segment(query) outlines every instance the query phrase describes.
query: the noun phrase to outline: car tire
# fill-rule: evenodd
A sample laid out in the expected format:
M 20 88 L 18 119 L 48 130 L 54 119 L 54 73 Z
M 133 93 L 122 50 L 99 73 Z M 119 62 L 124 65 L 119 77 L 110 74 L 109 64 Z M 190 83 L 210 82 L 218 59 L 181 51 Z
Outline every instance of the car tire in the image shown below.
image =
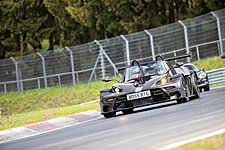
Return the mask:
M 109 118 L 114 117 L 116 116 L 116 112 L 113 112 L 109 113 L 103 114 L 105 118 Z
M 210 91 L 210 87 L 208 83 L 207 86 L 204 87 L 204 91 Z
M 193 90 L 194 98 L 200 98 L 200 89 L 198 87 L 198 82 L 197 77 L 198 76 L 194 75 L 193 81 L 192 85 L 193 83 Z
M 185 89 L 186 95 L 184 98 L 178 99 L 177 100 L 178 103 L 184 103 L 189 101 L 190 91 L 187 83 L 183 78 L 182 83 L 182 85 Z M 185 84 L 185 85 L 184 86 L 184 84 Z
M 128 114 L 133 113 L 134 108 L 133 110 L 133 108 L 124 110 L 121 111 L 125 114 Z

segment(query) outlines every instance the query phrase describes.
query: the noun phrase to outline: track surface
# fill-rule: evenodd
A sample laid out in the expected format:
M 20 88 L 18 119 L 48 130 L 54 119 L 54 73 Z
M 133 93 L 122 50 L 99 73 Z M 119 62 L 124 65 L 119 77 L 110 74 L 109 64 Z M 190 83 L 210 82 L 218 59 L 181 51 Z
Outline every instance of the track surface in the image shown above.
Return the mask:
M 217 88 L 210 91 L 201 93 L 201 98 L 196 100 L 191 100 L 190 102 L 182 104 L 176 104 L 176 102 L 171 102 L 163 105 L 146 107 L 136 110 L 135 113 L 127 115 L 120 114 L 116 117 L 108 119 L 102 118 L 92 121 L 47 133 L 13 141 L 6 143 L 0 144 L 0 150 L 47 150 L 51 149 L 58 150 L 68 150 L 72 149 L 81 150 L 91 150 L 95 149 L 99 150 L 104 149 L 120 149 L 122 150 L 127 149 L 131 150 L 134 149 L 143 150 L 156 149 L 172 143 L 210 132 L 225 127 L 225 87 L 221 88 Z

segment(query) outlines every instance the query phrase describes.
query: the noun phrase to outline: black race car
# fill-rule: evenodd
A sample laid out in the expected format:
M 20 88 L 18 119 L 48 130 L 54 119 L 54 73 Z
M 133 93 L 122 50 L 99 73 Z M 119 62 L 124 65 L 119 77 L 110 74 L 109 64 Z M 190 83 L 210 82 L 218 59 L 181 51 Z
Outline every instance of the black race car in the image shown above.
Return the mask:
M 157 56 L 155 61 L 148 62 L 140 64 L 138 61 L 134 60 L 131 65 L 119 68 L 119 71 L 123 71 L 123 77 L 118 83 L 113 85 L 112 88 L 108 88 L 100 90 L 100 107 L 102 115 L 107 118 L 111 117 L 116 116 L 116 112 L 121 111 L 126 114 L 128 113 L 132 113 L 134 108 L 149 105 L 168 101 L 175 100 L 179 103 L 188 102 L 190 97 L 200 98 L 200 92 L 198 86 L 198 77 L 195 71 L 190 72 L 187 68 L 183 66 L 183 63 L 177 63 L 174 68 L 169 61 L 172 60 L 181 58 L 190 57 L 189 53 L 186 55 L 178 56 L 170 58 L 164 59 L 160 56 Z M 106 82 L 113 80 L 107 79 L 102 80 Z
M 200 91 L 202 91 L 203 88 L 204 90 L 205 91 L 209 91 L 210 89 L 208 77 L 207 73 L 204 71 L 204 68 L 200 68 L 198 71 L 198 69 L 194 64 L 190 63 L 186 64 L 183 65 L 188 68 L 190 71 L 196 71 L 199 79 L 198 82 Z

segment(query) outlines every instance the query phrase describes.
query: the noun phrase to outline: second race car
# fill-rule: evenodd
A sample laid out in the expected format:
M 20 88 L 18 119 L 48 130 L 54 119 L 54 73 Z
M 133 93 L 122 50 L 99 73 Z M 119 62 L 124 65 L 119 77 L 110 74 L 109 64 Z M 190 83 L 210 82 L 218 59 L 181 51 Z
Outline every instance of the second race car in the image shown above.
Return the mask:
M 205 69 L 203 68 L 198 69 L 195 65 L 191 63 L 184 64 L 185 68 L 186 67 L 191 71 L 196 71 L 197 74 L 199 79 L 198 78 L 198 82 L 200 91 L 201 92 L 203 88 L 205 92 L 206 91 L 210 91 L 209 81 L 207 73 L 203 70 Z

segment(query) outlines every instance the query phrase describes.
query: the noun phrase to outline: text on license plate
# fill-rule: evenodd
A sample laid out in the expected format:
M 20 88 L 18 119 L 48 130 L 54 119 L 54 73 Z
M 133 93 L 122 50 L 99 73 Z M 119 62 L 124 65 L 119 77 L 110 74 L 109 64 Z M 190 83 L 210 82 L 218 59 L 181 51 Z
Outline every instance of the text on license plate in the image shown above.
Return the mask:
M 151 96 L 150 91 L 144 91 L 142 92 L 130 94 L 127 95 L 127 100 L 131 100 L 138 99 L 142 98 L 149 97 Z

